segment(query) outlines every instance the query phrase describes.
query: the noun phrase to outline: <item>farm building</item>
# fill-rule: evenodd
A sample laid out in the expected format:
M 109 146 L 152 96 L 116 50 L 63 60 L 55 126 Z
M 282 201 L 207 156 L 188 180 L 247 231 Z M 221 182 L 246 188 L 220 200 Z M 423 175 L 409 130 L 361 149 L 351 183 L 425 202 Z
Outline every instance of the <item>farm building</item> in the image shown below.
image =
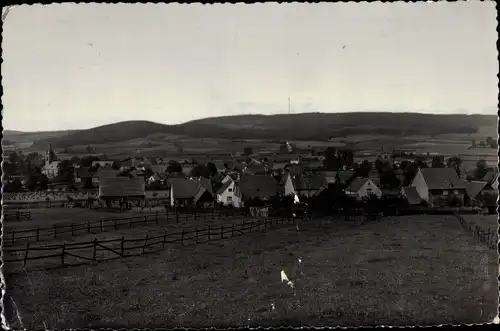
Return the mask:
M 303 173 L 298 175 L 287 173 L 284 186 L 286 196 L 291 195 L 298 195 L 306 197 L 311 197 L 319 194 L 325 189 L 327 189 L 328 185 L 327 181 L 322 173 L 315 173 L 308 175 Z
M 207 182 L 181 178 L 170 178 L 167 182 L 170 187 L 170 203 L 171 207 L 180 206 L 189 206 L 194 204 L 207 203 L 213 203 L 213 195 L 210 182 Z
M 322 172 L 328 184 L 335 184 L 339 182 L 340 181 L 341 186 L 346 186 L 354 177 L 356 172 L 352 171 L 324 171 Z
M 277 181 L 273 177 L 264 175 L 243 175 L 238 183 L 241 194 L 242 200 L 253 199 L 258 198 L 264 200 L 268 200 L 274 197 L 278 196 L 281 190 Z
M 409 186 L 415 187 L 420 197 L 426 201 L 431 206 L 445 205 L 451 203 L 452 199 L 458 200 L 460 204 L 464 205 L 466 192 L 466 185 L 459 177 L 456 171 L 451 168 L 426 168 L 418 170 L 410 185 Z
M 99 198 L 105 201 L 108 206 L 110 206 L 111 202 L 118 200 L 121 202 L 126 203 L 129 201 L 145 200 L 145 184 L 143 178 L 115 177 L 101 177 L 99 183 Z
M 425 204 L 425 202 L 419 195 L 416 189 L 416 187 L 410 187 L 402 187 L 401 189 L 401 193 L 404 198 L 405 198 L 409 205 L 418 206 L 416 205 L 421 205 Z
M 377 180 L 372 178 L 356 178 L 346 187 L 346 193 L 347 195 L 356 197 L 357 201 L 372 194 L 378 197 L 382 197 L 382 192 L 378 185 Z

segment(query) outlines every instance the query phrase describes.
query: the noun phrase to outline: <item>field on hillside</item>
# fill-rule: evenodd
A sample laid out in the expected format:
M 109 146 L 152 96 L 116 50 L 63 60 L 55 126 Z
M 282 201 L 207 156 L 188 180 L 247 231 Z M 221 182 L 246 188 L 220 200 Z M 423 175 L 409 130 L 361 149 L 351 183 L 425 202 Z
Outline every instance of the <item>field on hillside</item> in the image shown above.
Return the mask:
M 326 222 L 317 221 L 300 224 L 298 233 L 294 226 L 281 225 L 266 232 L 246 234 L 240 237 L 186 247 L 169 247 L 158 253 L 97 264 L 40 271 L 29 271 L 23 274 L 7 276 L 7 295 L 13 298 L 26 328 L 111 327 L 210 326 L 323 325 L 355 326 L 379 324 L 392 325 L 481 323 L 492 320 L 497 313 L 498 301 L 497 289 L 498 263 L 497 253 L 478 243 L 460 227 L 459 223 L 453 216 L 406 216 L 385 218 L 375 223 L 353 226 L 340 221 Z M 280 279 L 283 271 L 293 283 L 293 288 Z

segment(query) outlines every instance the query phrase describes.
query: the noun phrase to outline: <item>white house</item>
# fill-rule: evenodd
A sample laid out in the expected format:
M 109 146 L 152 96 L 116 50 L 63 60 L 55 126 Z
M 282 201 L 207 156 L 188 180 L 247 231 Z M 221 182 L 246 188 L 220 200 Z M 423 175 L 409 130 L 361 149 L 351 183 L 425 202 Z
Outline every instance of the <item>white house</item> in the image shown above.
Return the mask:
M 355 196 L 359 200 L 372 194 L 378 197 L 382 197 L 382 192 L 375 182 L 369 178 L 355 178 L 346 188 L 346 194 L 348 195 Z
M 223 185 L 217 192 L 217 202 L 227 206 L 231 205 L 237 208 L 243 207 L 242 200 L 240 191 L 237 183 L 228 176 L 223 180 Z
M 409 186 L 415 187 L 420 197 L 431 206 L 437 205 L 441 205 L 443 201 L 452 196 L 459 199 L 463 202 L 466 194 L 466 185 L 459 177 L 456 171 L 451 168 L 424 168 L 418 170 L 415 176 Z

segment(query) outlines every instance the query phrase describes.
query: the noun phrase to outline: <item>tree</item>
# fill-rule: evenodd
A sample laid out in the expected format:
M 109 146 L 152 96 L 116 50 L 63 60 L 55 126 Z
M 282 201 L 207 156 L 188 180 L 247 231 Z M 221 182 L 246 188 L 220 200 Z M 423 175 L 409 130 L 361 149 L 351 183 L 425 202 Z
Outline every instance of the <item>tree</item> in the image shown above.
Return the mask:
M 339 151 L 339 155 L 341 159 L 342 166 L 346 166 L 351 169 L 354 163 L 354 153 L 352 150 L 346 149 L 345 150 L 341 150 Z
M 3 162 L 3 167 L 2 165 L 3 171 L 6 177 L 12 176 L 16 174 L 16 165 L 11 162 L 7 160 Z
M 340 170 L 343 166 L 341 158 L 338 157 L 336 148 L 331 147 L 327 147 L 324 152 L 325 159 L 324 160 L 324 165 L 325 169 L 330 170 Z
M 433 156 L 432 161 L 432 168 L 443 168 L 445 167 L 444 162 L 444 156 L 440 155 L 436 155 L 438 156 Z
M 244 150 L 243 155 L 247 156 L 253 154 L 253 151 L 251 147 L 244 147 Z
M 23 188 L 23 186 L 20 179 L 19 178 L 15 178 L 11 181 L 9 181 L 5 183 L 3 188 L 4 192 L 13 192 L 11 193 L 17 192 L 21 192 Z
M 77 156 L 73 156 L 70 160 L 73 164 L 79 164 L 79 163 L 81 159 L 81 158 Z
M 168 162 L 170 163 L 169 164 L 166 170 L 168 172 L 166 173 L 182 172 L 182 168 L 181 164 L 178 161 L 172 160 Z
M 404 180 L 403 185 L 406 186 L 410 185 L 411 182 L 417 173 L 419 166 L 417 162 L 411 162 L 413 163 L 409 163 L 405 168 L 403 172 L 404 176 Z
M 399 179 L 398 179 L 396 174 L 393 168 L 391 167 L 386 167 L 382 172 L 380 178 L 380 182 L 383 188 L 398 188 L 401 184 Z
M 91 153 L 93 150 L 93 148 L 89 145 L 87 145 L 85 149 L 87 153 Z
M 372 162 L 368 161 L 369 160 L 365 160 L 358 166 L 360 167 L 356 169 L 356 175 L 360 177 L 368 177 L 370 172 L 372 169 Z
M 385 167 L 385 165 L 383 161 L 378 158 L 377 158 L 374 163 L 374 166 L 376 170 L 377 170 L 379 174 L 381 174 Z
M 208 162 L 206 165 L 207 170 L 210 178 L 216 175 L 218 172 L 217 168 L 213 162 Z
M 488 171 L 487 165 L 485 160 L 483 159 L 481 159 L 477 161 L 476 168 L 474 171 L 474 175 L 473 177 L 478 180 L 482 179 L 486 174 Z
M 74 182 L 74 167 L 70 160 L 62 160 L 58 165 L 58 179 L 62 182 L 66 183 L 71 184 Z
M 78 164 L 81 166 L 86 167 L 90 167 L 94 161 L 100 161 L 100 159 L 96 156 L 85 156 L 81 158 Z
M 459 156 L 454 156 L 447 159 L 447 167 L 452 168 L 456 171 L 459 176 L 460 176 L 461 173 L 460 168 L 461 170 L 462 161 Z
M 410 165 L 410 162 L 406 160 L 404 160 L 400 163 L 399 168 L 403 170 L 408 166 L 409 163 Z

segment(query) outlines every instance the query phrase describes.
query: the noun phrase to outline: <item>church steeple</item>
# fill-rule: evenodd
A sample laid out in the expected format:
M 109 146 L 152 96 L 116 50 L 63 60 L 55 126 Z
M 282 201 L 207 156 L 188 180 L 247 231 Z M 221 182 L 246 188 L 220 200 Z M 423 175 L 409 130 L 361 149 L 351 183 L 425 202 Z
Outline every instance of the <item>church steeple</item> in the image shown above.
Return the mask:
M 47 165 L 57 160 L 56 154 L 55 153 L 52 147 L 52 145 L 53 144 L 49 143 L 47 152 L 46 153 L 46 163 Z

